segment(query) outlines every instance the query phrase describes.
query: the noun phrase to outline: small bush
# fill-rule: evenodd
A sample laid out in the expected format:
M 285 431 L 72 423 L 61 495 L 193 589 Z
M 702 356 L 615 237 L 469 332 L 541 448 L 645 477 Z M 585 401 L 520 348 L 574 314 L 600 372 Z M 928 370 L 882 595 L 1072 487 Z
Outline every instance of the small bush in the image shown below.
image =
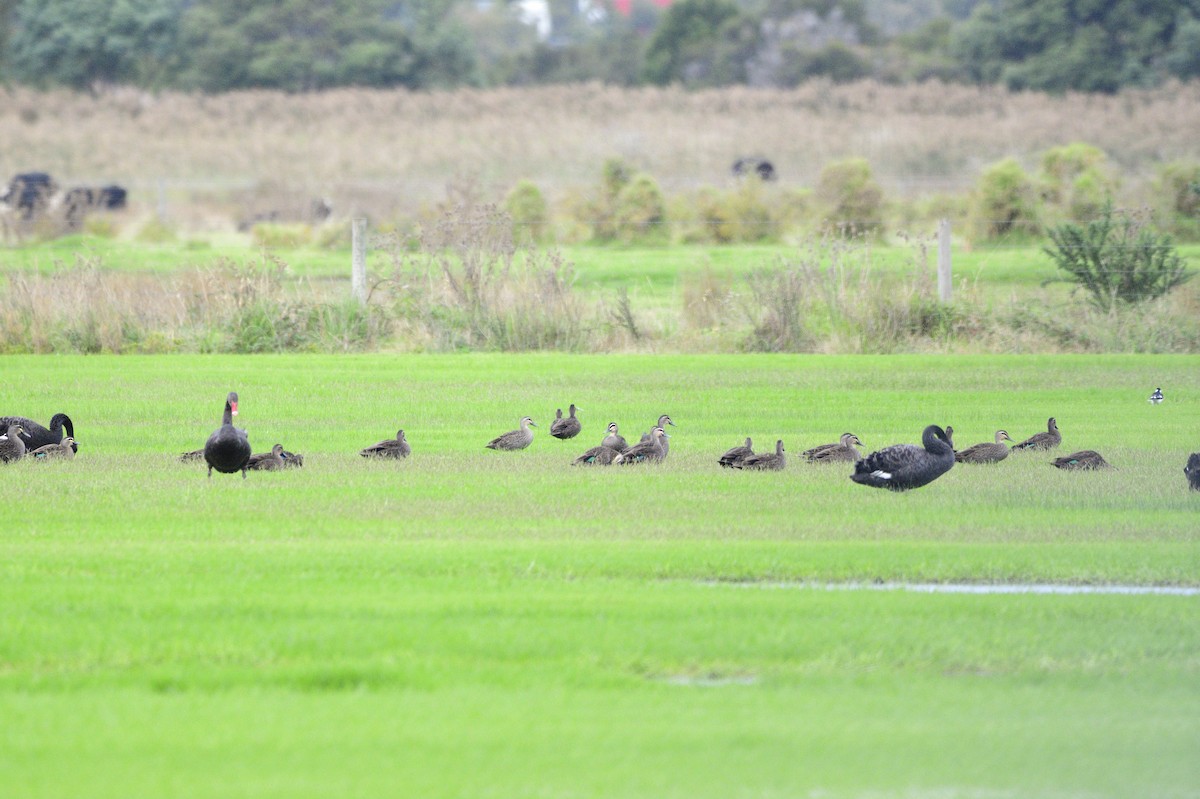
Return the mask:
M 1110 202 L 1103 209 L 1099 217 L 1084 226 L 1068 223 L 1049 231 L 1052 245 L 1043 249 L 1078 287 L 1086 291 L 1093 306 L 1101 310 L 1110 310 L 1121 304 L 1133 304 L 1155 299 L 1165 295 L 1194 276 L 1176 251 L 1168 235 L 1159 235 L 1148 228 L 1142 220 L 1124 212 L 1115 212 Z
M 548 205 L 541 191 L 532 181 L 525 180 L 519 182 L 509 193 L 505 200 L 504 208 L 513 221 L 515 240 L 525 243 L 545 241 L 548 232 L 549 218 Z
M 1200 162 L 1174 162 L 1166 164 L 1161 167 L 1155 184 L 1154 191 L 1164 219 L 1164 226 L 1178 237 L 1189 240 L 1200 240 Z
M 268 249 L 294 249 L 310 245 L 313 240 L 313 232 L 311 226 L 303 224 L 267 223 L 257 223 L 251 230 L 251 239 L 256 246 Z
M 141 242 L 150 243 L 166 243 L 176 240 L 176 234 L 175 230 L 163 221 L 156 219 L 151 219 L 141 226 L 136 235 L 136 239 Z
M 595 195 L 588 200 L 578 204 L 577 210 L 585 217 L 582 221 L 592 230 L 592 240 L 598 242 L 610 242 L 619 239 L 616 219 L 618 198 L 632 179 L 633 172 L 629 165 L 619 159 L 609 159 L 603 164 L 600 185 Z
M 1118 186 L 1116 179 L 1112 175 L 1106 154 L 1099 148 L 1080 141 L 1063 146 L 1049 149 L 1043 154 L 1041 162 L 1041 178 L 1043 185 L 1043 196 L 1047 202 L 1057 207 L 1068 220 L 1085 221 L 1095 218 L 1116 193 Z
M 761 182 L 755 181 L 746 181 L 731 192 L 725 193 L 709 188 L 703 189 L 695 196 L 686 213 L 694 214 L 694 220 L 683 238 L 690 243 L 752 243 L 774 241 L 779 238 L 782 225 L 779 216 L 766 202 Z
M 654 245 L 669 243 L 670 233 L 667 224 L 666 203 L 658 184 L 648 174 L 639 174 L 622 188 L 616 199 L 614 219 L 616 237 L 625 244 Z
M 842 234 L 876 236 L 882 232 L 884 203 L 882 190 L 872 177 L 869 163 L 864 159 L 856 158 L 830 164 L 821 171 L 816 185 L 815 196 L 826 217 L 826 225 L 828 229 Z
M 1016 160 L 1009 158 L 996 163 L 985 169 L 975 192 L 972 213 L 972 227 L 976 237 L 986 240 L 997 239 L 1020 239 L 1035 236 L 1040 232 L 1038 195 L 1034 182 Z

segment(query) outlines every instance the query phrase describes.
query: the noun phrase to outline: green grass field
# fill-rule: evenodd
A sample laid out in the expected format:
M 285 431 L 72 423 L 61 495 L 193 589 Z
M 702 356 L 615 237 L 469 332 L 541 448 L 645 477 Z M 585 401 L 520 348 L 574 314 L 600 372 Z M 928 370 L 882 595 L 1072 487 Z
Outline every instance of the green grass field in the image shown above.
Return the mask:
M 969 595 L 823 589 L 828 582 L 1200 586 L 1200 494 L 1188 491 L 1181 466 L 1200 445 L 1200 358 L 1192 356 L 896 357 L 704 356 L 310 356 L 4 357 L 0 414 L 72 415 L 81 452 L 73 462 L 0 466 L 0 607 L 0 797 L 382 797 L 1196 797 L 1200 778 L 1200 595 Z M 852 430 L 871 448 L 917 440 L 926 423 L 952 424 L 959 447 L 986 440 L 1001 426 L 1019 439 L 1041 430 L 1053 414 L 1064 433 L 1063 451 L 1097 448 L 1119 469 L 1106 473 L 1059 473 L 1044 455 L 1014 455 L 996 467 L 958 467 L 925 489 L 897 495 L 851 484 L 847 468 L 800 464 L 799 451 Z M 259 452 L 277 441 L 306 456 L 305 469 L 212 478 L 173 457 L 203 444 L 231 388 L 242 395 L 239 422 Z M 663 413 L 675 418 L 670 458 L 662 466 L 578 470 L 567 465 L 615 419 L 630 438 Z M 784 473 L 722 472 L 715 458 L 749 434 L 761 450 L 782 438 L 793 459 Z M 404 427 L 415 452 L 406 463 L 365 463 L 356 451 Z M 529 451 L 494 454 L 482 446 L 528 413 L 541 425 Z M 585 431 L 568 443 L 547 436 L 554 409 L 577 402 Z M 1152 408 L 1145 397 L 1160 384 L 1168 402 Z

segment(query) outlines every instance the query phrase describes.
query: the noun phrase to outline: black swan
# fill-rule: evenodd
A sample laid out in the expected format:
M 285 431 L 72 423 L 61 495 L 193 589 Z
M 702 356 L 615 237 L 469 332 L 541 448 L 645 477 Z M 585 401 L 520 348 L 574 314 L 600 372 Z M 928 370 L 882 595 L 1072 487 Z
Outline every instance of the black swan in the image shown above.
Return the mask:
M 1001 442 L 1006 440 L 1011 441 L 1009 434 L 1002 429 L 995 432 L 994 442 L 986 442 L 974 445 L 964 450 L 956 452 L 956 462 L 977 464 L 996 463 L 1008 457 L 1011 450 Z
M 529 416 L 523 416 L 520 421 L 520 429 L 509 432 L 495 438 L 485 446 L 490 449 L 511 451 L 523 449 L 529 446 L 534 436 L 533 432 L 529 430 L 530 426 L 537 426 Z
M 1021 442 L 1014 445 L 1012 449 L 1017 450 L 1046 450 L 1058 447 L 1061 443 L 1062 438 L 1057 426 L 1056 418 L 1051 417 L 1048 421 L 1046 432 L 1038 433 Z
M 57 413 L 51 418 L 49 429 L 25 417 L 14 416 L 0 417 L 0 430 L 4 430 L 10 424 L 20 424 L 24 430 L 23 440 L 28 450 L 32 450 L 50 444 L 57 444 L 62 441 L 64 428 L 67 436 L 74 438 L 73 422 L 65 413 Z M 73 447 L 76 452 L 79 450 L 76 442 Z
M 955 460 L 953 448 L 945 431 L 937 425 L 930 425 L 923 430 L 922 439 L 923 447 L 907 444 L 893 445 L 872 453 L 855 463 L 854 472 L 850 477 L 854 482 L 873 487 L 902 491 L 920 487 L 932 482 L 953 467 Z
M 754 455 L 751 437 L 746 437 L 744 445 L 736 446 L 726 451 L 718 460 L 718 464 L 723 468 L 731 468 L 737 466 L 741 461 L 750 456 Z
M 213 468 L 222 473 L 231 474 L 240 471 L 245 479 L 247 466 L 252 453 L 246 432 L 233 426 L 232 419 L 237 414 L 238 396 L 236 392 L 230 392 L 225 403 L 221 427 L 210 435 L 204 447 L 204 458 L 208 465 L 208 475 L 211 479 Z
M 563 440 L 572 438 L 580 432 L 581 428 L 581 423 L 576 417 L 577 406 L 572 404 L 569 407 L 569 415 L 566 419 L 561 417 L 561 410 L 556 420 L 550 425 L 550 435 L 556 438 Z
M 775 452 L 753 455 L 745 458 L 737 464 L 735 468 L 746 470 L 783 470 L 786 465 L 785 449 L 782 440 L 777 440 Z
M 385 458 L 402 459 L 411 454 L 411 447 L 406 439 L 405 430 L 399 429 L 395 438 L 381 441 L 376 444 L 361 450 L 360 455 L 366 458 Z

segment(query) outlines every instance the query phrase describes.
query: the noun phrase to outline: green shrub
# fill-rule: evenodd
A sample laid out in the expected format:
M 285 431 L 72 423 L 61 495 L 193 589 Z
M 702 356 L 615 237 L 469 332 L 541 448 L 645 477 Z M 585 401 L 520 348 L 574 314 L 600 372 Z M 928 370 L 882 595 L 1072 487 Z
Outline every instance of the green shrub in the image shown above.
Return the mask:
M 519 242 L 540 242 L 545 240 L 548 229 L 549 215 L 547 202 L 538 187 L 532 181 L 524 180 L 517 183 L 507 196 L 504 205 L 506 211 L 512 219 L 515 239 Z
M 691 229 L 685 234 L 685 240 L 692 243 L 749 243 L 773 241 L 779 238 L 781 227 L 779 216 L 768 205 L 764 197 L 761 183 L 757 181 L 746 181 L 732 192 L 723 193 L 710 188 L 702 189 L 695 197 L 688 210 L 695 216 Z
M 583 221 L 591 228 L 593 240 L 599 242 L 610 242 L 619 238 L 617 229 L 616 212 L 618 197 L 630 182 L 633 174 L 631 169 L 622 159 L 608 159 L 602 167 L 601 182 L 597 194 L 589 200 L 579 204 L 578 210 L 586 217 Z
M 160 219 L 151 219 L 141 226 L 136 235 L 136 240 L 147 243 L 164 243 L 176 240 L 176 231 Z
M 1080 141 L 1063 146 L 1049 149 L 1042 156 L 1040 177 L 1043 184 L 1043 196 L 1047 202 L 1059 208 L 1067 219 L 1080 222 L 1091 220 L 1099 215 L 1107 202 L 1113 198 L 1118 187 L 1117 180 L 1112 176 L 1106 153 L 1099 148 Z
M 1192 240 L 1200 239 L 1200 162 L 1173 162 L 1161 166 L 1153 189 L 1163 216 L 1163 224 L 1168 230 L 1181 238 Z
M 307 246 L 313 242 L 313 232 L 311 226 L 304 224 L 258 223 L 251 230 L 251 240 L 257 246 L 269 249 L 292 249 Z
M 1100 216 L 1083 227 L 1069 222 L 1048 231 L 1053 245 L 1043 249 L 1069 278 L 1088 293 L 1090 303 L 1100 310 L 1111 310 L 1121 304 L 1133 304 L 1161 297 L 1193 277 L 1195 273 L 1187 271 L 1185 262 L 1177 253 L 1168 235 L 1161 236 L 1147 228 L 1142 221 L 1124 212 L 1115 212 L 1110 202 L 1102 210 Z
M 650 176 L 644 173 L 636 175 L 617 195 L 614 216 L 615 233 L 619 240 L 627 244 L 652 245 L 668 243 L 669 239 L 665 199 L 656 181 Z
M 883 191 L 873 179 L 869 163 L 865 159 L 854 158 L 827 165 L 820 173 L 815 191 L 815 196 L 825 215 L 827 229 L 845 234 L 876 236 L 883 231 Z
M 1009 158 L 996 163 L 985 169 L 973 197 L 972 210 L 972 226 L 975 236 L 982 239 L 1019 238 L 1031 237 L 1040 233 L 1038 196 L 1034 182 L 1015 159 Z

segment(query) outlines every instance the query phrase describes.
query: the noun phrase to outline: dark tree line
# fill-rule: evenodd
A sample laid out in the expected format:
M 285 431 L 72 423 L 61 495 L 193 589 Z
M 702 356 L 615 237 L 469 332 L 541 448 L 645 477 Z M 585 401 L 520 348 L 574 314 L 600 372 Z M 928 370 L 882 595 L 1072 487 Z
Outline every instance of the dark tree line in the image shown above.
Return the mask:
M 678 83 L 695 87 L 732 85 L 791 86 L 818 75 L 840 81 L 870 77 L 899 82 L 930 77 L 1030 89 L 1102 91 L 1200 77 L 1200 0 L 925 0 L 930 13 L 921 25 L 895 32 L 896 4 L 875 3 L 890 14 L 883 25 L 872 19 L 864 0 L 678 0 L 664 12 L 646 0 L 636 0 L 628 17 L 597 0 L 590 6 L 571 0 L 546 0 L 554 33 L 540 37 L 511 0 L 277 0 L 268 4 L 239 0 L 0 0 L 0 78 L 9 83 L 84 88 L 109 83 L 213 92 L 255 87 L 302 91 L 339 86 L 426 88 L 525 84 L 593 80 L 624 85 Z

